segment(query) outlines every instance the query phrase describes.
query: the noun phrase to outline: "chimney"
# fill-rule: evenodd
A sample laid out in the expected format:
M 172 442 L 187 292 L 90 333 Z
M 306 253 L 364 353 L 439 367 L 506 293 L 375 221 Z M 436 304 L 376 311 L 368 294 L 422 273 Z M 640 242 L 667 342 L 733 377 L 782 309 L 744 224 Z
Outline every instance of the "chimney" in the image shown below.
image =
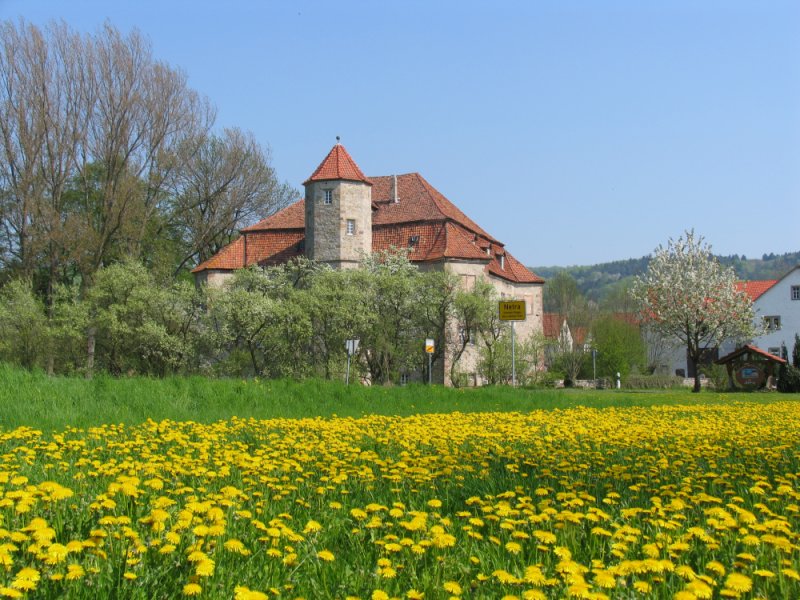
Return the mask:
M 394 204 L 399 202 L 397 176 L 393 174 L 393 200 Z

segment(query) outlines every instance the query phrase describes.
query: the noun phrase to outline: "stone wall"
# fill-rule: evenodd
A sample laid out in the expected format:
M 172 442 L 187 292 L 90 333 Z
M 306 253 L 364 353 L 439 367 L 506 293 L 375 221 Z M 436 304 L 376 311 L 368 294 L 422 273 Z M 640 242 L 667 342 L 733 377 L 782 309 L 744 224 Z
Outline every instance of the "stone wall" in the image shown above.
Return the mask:
M 336 268 L 347 268 L 357 266 L 362 257 L 372 251 L 372 224 L 371 187 L 363 182 L 337 181 L 313 181 L 306 185 L 305 207 L 306 239 L 305 244 L 306 254 L 309 258 L 321 262 L 325 262 Z M 352 234 L 347 231 L 348 220 L 352 220 L 355 226 Z M 325 204 L 326 190 L 331 190 L 331 204 Z

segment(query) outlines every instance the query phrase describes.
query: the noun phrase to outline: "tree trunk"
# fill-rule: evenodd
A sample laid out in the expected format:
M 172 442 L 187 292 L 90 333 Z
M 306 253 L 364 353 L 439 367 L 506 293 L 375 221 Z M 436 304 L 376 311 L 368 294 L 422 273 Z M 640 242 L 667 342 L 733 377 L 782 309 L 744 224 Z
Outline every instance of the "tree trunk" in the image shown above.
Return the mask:
M 697 368 L 695 374 L 694 379 L 694 383 L 692 391 L 694 393 L 700 392 L 701 390 L 700 372 Z
M 93 372 L 95 356 L 96 329 L 94 326 L 90 326 L 87 331 L 87 353 L 86 372 L 85 377 L 90 380 L 93 376 Z

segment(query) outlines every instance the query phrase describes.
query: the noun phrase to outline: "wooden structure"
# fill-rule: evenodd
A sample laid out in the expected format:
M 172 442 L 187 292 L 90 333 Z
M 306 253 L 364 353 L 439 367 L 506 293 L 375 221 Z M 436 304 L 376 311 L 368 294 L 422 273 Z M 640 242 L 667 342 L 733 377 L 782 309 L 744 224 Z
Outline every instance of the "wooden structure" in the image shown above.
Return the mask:
M 715 361 L 716 364 L 725 365 L 728 375 L 730 389 L 755 390 L 765 388 L 774 381 L 777 367 L 787 362 L 782 358 L 769 353 L 755 346 L 746 345 Z

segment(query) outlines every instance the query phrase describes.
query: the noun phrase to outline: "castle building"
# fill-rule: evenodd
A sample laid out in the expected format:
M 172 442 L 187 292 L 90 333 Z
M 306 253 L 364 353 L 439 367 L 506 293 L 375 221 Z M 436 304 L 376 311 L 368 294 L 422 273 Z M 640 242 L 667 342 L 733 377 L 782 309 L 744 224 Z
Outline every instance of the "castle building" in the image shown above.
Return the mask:
M 240 236 L 193 270 L 197 284 L 219 285 L 237 269 L 256 264 L 263 266 L 277 265 L 302 255 L 337 268 L 354 268 L 365 254 L 392 248 L 409 248 L 409 258 L 421 268 L 446 270 L 460 276 L 464 289 L 471 289 L 478 277 L 491 283 L 501 297 L 526 301 L 526 320 L 515 323 L 518 340 L 543 329 L 542 293 L 544 280 L 528 269 L 507 252 L 503 244 L 481 228 L 417 173 L 372 177 L 366 177 L 345 148 L 338 142 L 304 184 L 306 197 L 242 231 Z M 462 357 L 460 367 L 467 372 L 473 371 L 473 383 L 480 383 L 474 375 L 477 358 L 477 349 Z M 443 364 L 433 374 L 440 382 L 446 382 L 449 365 Z

